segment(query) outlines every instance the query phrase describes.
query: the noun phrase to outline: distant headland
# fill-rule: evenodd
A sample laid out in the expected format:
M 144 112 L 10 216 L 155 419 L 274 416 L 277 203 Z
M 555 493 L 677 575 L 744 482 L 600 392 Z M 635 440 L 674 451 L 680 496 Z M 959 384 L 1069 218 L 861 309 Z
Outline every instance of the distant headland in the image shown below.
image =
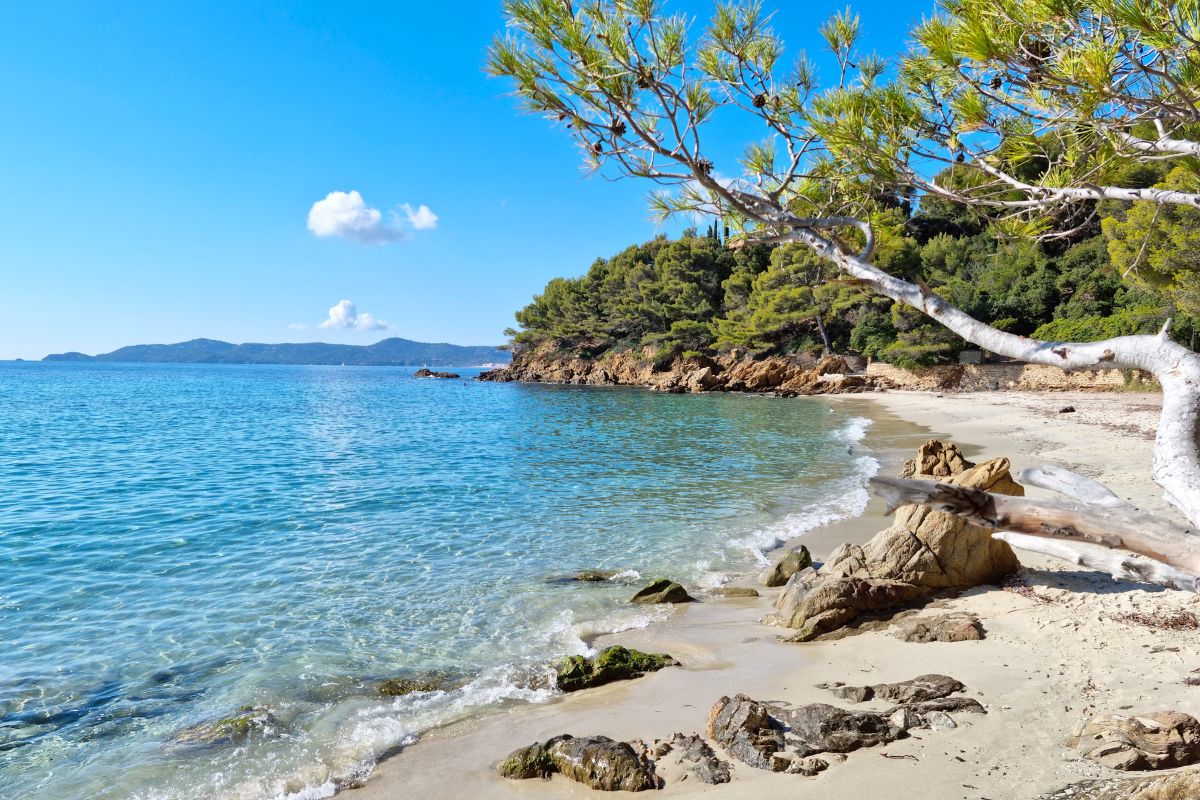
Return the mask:
M 268 344 L 253 343 L 237 344 L 208 339 L 198 339 L 172 344 L 154 344 L 127 346 L 106 354 L 91 355 L 75 352 L 47 355 L 42 361 L 56 362 L 177 363 L 306 365 L 388 366 L 456 366 L 489 365 L 509 362 L 509 353 L 494 346 L 463 346 L 444 343 L 425 343 L 394 337 L 369 345 L 348 345 L 316 342 Z

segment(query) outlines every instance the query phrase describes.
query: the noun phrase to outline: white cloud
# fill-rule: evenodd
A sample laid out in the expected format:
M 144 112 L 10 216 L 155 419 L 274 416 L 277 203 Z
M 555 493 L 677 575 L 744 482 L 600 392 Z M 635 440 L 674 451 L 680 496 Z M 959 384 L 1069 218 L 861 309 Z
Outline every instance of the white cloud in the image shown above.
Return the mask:
M 305 330 L 309 327 L 307 325 L 300 323 L 291 323 L 287 326 L 289 330 Z
M 381 211 L 368 206 L 358 191 L 345 192 L 335 191 L 329 193 L 325 198 L 313 204 L 308 215 L 307 228 L 317 236 L 323 238 L 331 237 L 346 238 L 363 244 L 391 242 L 402 238 L 406 235 L 397 225 L 383 223 Z
M 416 230 L 429 230 L 436 229 L 440 218 L 427 206 L 423 204 L 415 209 L 410 205 L 406 203 L 401 206 L 409 224 Z
M 385 330 L 390 326 L 387 322 L 376 318 L 368 312 L 358 312 L 354 303 L 349 300 L 343 300 L 329 309 L 328 318 L 317 326 L 324 329 L 351 329 L 363 331 L 370 331 Z
M 307 227 L 312 233 L 321 238 L 342 238 L 365 244 L 387 243 L 407 238 L 406 224 L 414 230 L 433 230 L 438 226 L 439 218 L 428 206 L 421 204 L 415 208 L 407 203 L 400 206 L 400 213 L 391 211 L 386 222 L 383 213 L 378 209 L 367 205 L 361 194 L 356 189 L 349 192 L 334 191 L 312 205 L 308 214 Z

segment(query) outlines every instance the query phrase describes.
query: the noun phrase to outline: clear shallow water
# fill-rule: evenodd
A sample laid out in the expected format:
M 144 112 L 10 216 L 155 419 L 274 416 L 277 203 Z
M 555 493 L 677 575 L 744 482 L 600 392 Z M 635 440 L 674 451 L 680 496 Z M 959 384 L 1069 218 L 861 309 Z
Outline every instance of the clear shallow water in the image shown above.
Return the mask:
M 367 773 L 377 757 L 430 727 L 501 703 L 547 701 L 548 658 L 587 651 L 587 636 L 647 624 L 663 612 L 625 605 L 631 584 L 582 585 L 551 580 L 581 568 L 603 568 L 709 585 L 757 565 L 762 549 L 823 522 L 861 511 L 873 460 L 853 447 L 865 426 L 813 401 L 726 395 L 678 396 L 638 391 L 414 380 L 402 369 L 8 363 L 0 372 L 0 798 L 257 798 L 329 796 L 336 785 Z M 269 722 L 243 739 L 210 745 L 180 743 L 178 732 L 253 704 Z M 391 700 L 375 693 L 378 680 L 433 671 L 456 678 L 457 688 Z

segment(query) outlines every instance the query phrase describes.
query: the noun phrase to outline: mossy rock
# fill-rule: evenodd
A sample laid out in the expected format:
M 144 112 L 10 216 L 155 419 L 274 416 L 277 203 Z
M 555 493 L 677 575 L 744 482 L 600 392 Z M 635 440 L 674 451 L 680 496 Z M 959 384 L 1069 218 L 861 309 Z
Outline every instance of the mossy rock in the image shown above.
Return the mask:
M 418 679 L 396 678 L 387 680 L 379 684 L 377 689 L 380 694 L 393 697 L 404 696 L 413 693 L 438 691 L 441 687 L 431 682 Z
M 527 747 L 514 751 L 497 765 L 497 770 L 502 777 L 517 780 L 546 777 L 555 772 L 556 768 L 547 751 L 547 744 L 536 743 Z
M 579 655 L 566 658 L 556 665 L 558 687 L 566 693 L 603 685 L 614 681 L 636 678 L 665 667 L 678 665 L 678 661 L 666 654 L 649 654 L 615 645 L 604 650 L 591 660 Z
M 252 733 L 265 728 L 275 720 L 270 706 L 247 706 L 240 708 L 229 716 L 191 726 L 178 731 L 171 739 L 177 744 L 205 746 L 240 741 L 246 738 Z
M 630 603 L 643 604 L 677 603 L 694 602 L 694 600 L 680 584 L 665 578 L 659 578 L 652 581 L 631 598 Z

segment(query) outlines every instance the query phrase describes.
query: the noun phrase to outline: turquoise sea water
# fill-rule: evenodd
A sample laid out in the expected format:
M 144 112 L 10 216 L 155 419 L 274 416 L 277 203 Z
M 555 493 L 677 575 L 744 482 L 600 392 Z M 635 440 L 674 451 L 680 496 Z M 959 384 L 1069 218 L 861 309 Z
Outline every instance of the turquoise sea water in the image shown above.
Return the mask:
M 417 380 L 404 369 L 0 363 L 0 798 L 302 798 L 330 796 L 337 786 L 367 774 L 377 758 L 433 726 L 505 703 L 546 701 L 554 696 L 547 660 L 587 650 L 587 636 L 651 623 L 662 612 L 624 604 L 640 577 L 667 575 L 694 585 L 717 585 L 730 574 L 756 568 L 764 548 L 822 522 L 861 511 L 873 459 L 854 446 L 866 426 L 815 401 L 728 395 L 675 396 L 628 390 Z M 246 737 L 205 744 L 179 733 L 252 705 L 259 721 Z M 452 677 L 454 689 L 393 699 L 377 695 L 378 680 L 431 672 Z M 582 567 L 621 570 L 622 578 L 596 586 L 554 580 Z

